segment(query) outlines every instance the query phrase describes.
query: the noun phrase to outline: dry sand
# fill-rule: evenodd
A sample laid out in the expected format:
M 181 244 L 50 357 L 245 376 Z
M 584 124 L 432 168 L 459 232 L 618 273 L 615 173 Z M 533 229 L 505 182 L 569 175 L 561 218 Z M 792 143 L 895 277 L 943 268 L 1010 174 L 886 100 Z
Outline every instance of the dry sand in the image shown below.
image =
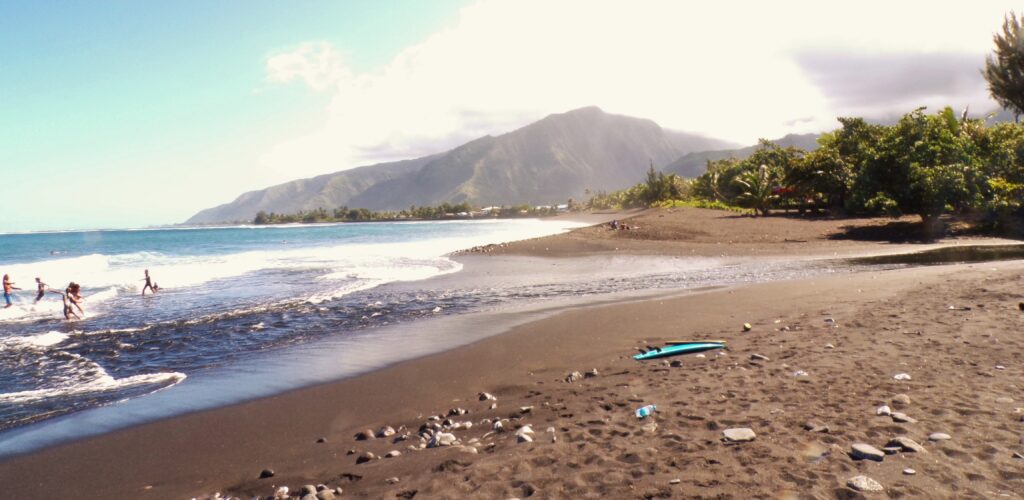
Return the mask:
M 845 485 L 852 476 L 867 475 L 885 487 L 880 497 L 1020 497 L 1024 489 L 1024 449 L 1024 314 L 1017 305 L 1024 297 L 1024 261 L 897 270 L 744 286 L 638 302 L 572 309 L 475 344 L 362 376 L 246 403 L 157 422 L 0 462 L 0 496 L 11 498 L 184 498 L 222 492 L 244 497 L 271 494 L 276 487 L 322 483 L 364 498 L 618 498 L 719 497 L 723 498 L 850 497 L 859 494 Z M 355 433 L 388 425 L 414 435 L 428 417 L 457 407 L 471 412 L 449 418 L 474 426 L 452 431 L 462 445 L 412 451 L 421 439 L 355 441 Z M 682 366 L 632 360 L 633 348 L 669 339 L 727 339 L 729 351 L 676 357 Z M 847 453 L 855 442 L 881 447 L 898 435 L 920 443 L 924 451 L 896 453 L 879 462 L 852 459 Z M 749 427 L 758 437 L 747 443 L 723 443 L 723 429 Z M 883 403 L 917 420 L 901 424 L 875 413 Z M 393 449 L 402 455 L 356 465 L 358 454 L 369 451 L 380 457 Z M 632 415 L 636 407 L 657 403 L 656 416 L 642 421 Z M 531 425 L 534 442 L 517 443 L 515 428 Z M 596 368 L 598 376 L 567 383 L 567 374 Z M 827 433 L 804 430 L 811 419 L 829 427 Z M 934 431 L 950 434 L 950 441 L 928 441 Z M 507 431 L 492 434 L 493 420 L 501 418 Z M 274 469 L 275 477 L 257 479 L 263 468 Z M 477 394 L 486 391 L 498 401 L 478 401 Z M 909 397 L 909 404 L 892 403 L 898 393 Z M 739 239 L 750 233 L 719 228 Z M 893 379 L 899 373 L 910 374 L 910 381 Z M 773 249 L 788 243 L 763 243 Z

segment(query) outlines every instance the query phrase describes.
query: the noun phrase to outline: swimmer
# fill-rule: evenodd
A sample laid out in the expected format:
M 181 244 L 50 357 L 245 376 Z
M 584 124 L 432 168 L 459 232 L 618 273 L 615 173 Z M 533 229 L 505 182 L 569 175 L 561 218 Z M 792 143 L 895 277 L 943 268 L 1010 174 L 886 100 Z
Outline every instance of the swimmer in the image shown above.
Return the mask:
M 145 284 L 142 290 L 142 296 L 144 296 L 147 288 L 153 293 L 155 294 L 157 290 L 154 287 L 151 280 L 148 269 L 144 270 L 145 277 L 143 280 Z
M 42 282 L 40 278 L 36 276 L 35 280 L 37 284 L 37 296 L 34 303 L 38 303 L 44 296 L 47 290 L 48 286 L 46 283 Z
M 12 306 L 11 295 L 12 290 L 21 290 L 21 288 L 15 287 L 13 282 L 10 281 L 9 275 L 5 274 L 3 277 L 3 287 L 4 297 L 6 304 L 4 308 L 8 308 Z

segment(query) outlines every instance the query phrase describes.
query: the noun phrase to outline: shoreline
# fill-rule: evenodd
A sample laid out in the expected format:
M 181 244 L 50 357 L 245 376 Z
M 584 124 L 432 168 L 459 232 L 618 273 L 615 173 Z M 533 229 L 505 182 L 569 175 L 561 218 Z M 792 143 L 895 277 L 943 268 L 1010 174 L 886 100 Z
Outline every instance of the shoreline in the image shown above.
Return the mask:
M 468 405 L 475 394 L 486 391 L 498 395 L 502 414 L 508 394 L 556 383 L 564 371 L 608 363 L 646 335 L 636 331 L 624 339 L 583 335 L 592 347 L 568 359 L 550 355 L 550 349 L 566 348 L 581 340 L 579 331 L 564 333 L 584 323 L 605 322 L 604 331 L 623 331 L 625 324 L 642 317 L 654 317 L 664 326 L 666 310 L 701 310 L 705 317 L 692 326 L 701 331 L 729 328 L 750 317 L 760 317 L 754 328 L 766 327 L 766 321 L 781 305 L 803 299 L 803 309 L 836 301 L 823 296 L 854 284 L 873 284 L 877 278 L 866 274 L 813 279 L 808 282 L 779 282 L 748 285 L 672 298 L 571 309 L 463 347 L 404 362 L 359 376 L 234 405 L 171 418 L 0 461 L 0 479 L 17 498 L 45 498 L 44 484 L 77 484 L 84 498 L 125 498 L 141 494 L 154 498 L 202 495 L 225 489 L 268 494 L 267 480 L 255 479 L 266 466 L 278 471 L 271 484 L 301 484 L 345 470 L 370 478 L 366 471 L 385 473 L 383 463 L 357 467 L 345 450 L 361 446 L 350 437 L 361 428 L 412 422 L 430 411 L 444 411 L 446 406 Z M 896 296 L 915 279 L 936 281 L 978 266 L 962 265 L 885 271 L 885 296 Z M 537 356 L 536 345 L 528 349 L 531 356 L 516 352 L 518 344 L 540 342 L 549 353 Z M 731 314 L 721 297 L 743 303 L 743 315 Z M 444 449 L 416 452 L 425 459 L 431 454 L 452 454 Z M 1022 262 L 1012 262 L 1010 266 L 1020 272 Z M 858 292 L 846 289 L 842 295 L 856 296 Z M 514 379 L 527 379 L 511 386 L 507 384 Z M 751 301 L 770 294 L 771 300 Z M 362 402 L 356 407 L 348 406 L 352 400 Z M 326 437 L 327 443 L 315 443 L 319 437 Z M 555 331 L 561 332 L 559 338 L 549 337 Z M 159 458 L 149 452 L 161 449 Z M 609 351 L 609 340 L 618 345 Z M 503 367 L 494 374 L 491 367 Z
M 356 466 L 346 450 L 365 447 L 350 437 L 361 429 L 385 424 L 413 428 L 424 415 L 458 405 L 473 405 L 474 421 L 487 413 L 471 400 L 477 392 L 487 391 L 499 396 L 499 412 L 504 416 L 520 402 L 529 403 L 534 392 L 557 383 L 568 371 L 623 364 L 627 351 L 641 341 L 670 340 L 674 335 L 640 337 L 638 333 L 674 324 L 683 311 L 700 311 L 702 317 L 687 323 L 687 328 L 718 336 L 732 335 L 738 320 L 785 310 L 787 315 L 805 314 L 814 304 L 866 300 L 859 290 L 846 289 L 854 283 L 875 288 L 868 300 L 900 299 L 900 292 L 914 287 L 912 278 L 939 283 L 963 269 L 977 274 L 979 266 L 1008 266 L 1020 271 L 1020 261 L 885 271 L 882 284 L 867 273 L 736 286 L 698 293 L 664 291 L 667 296 L 630 302 L 609 296 L 602 304 L 565 307 L 540 319 L 534 318 L 498 334 L 456 348 L 408 360 L 350 378 L 290 390 L 280 394 L 164 419 L 1 460 L 0 481 L 21 498 L 46 498 L 45 484 L 77 484 L 82 498 L 174 497 L 210 494 L 227 489 L 235 493 L 270 495 L 269 484 L 296 485 L 329 481 L 342 470 L 365 477 L 344 487 L 348 490 L 374 496 L 401 491 L 407 483 L 428 484 L 426 491 L 449 491 L 429 480 L 431 463 L 458 456 L 451 450 L 406 451 L 404 442 L 388 446 L 407 454 L 390 461 Z M 273 467 L 278 474 L 270 480 L 257 480 L 260 469 Z M 386 485 L 384 474 L 399 475 L 405 483 Z M 731 311 L 725 302 L 736 302 L 743 315 Z M 580 331 L 582 323 L 595 325 L 588 331 Z M 478 265 L 487 274 L 485 256 Z M 771 325 L 761 322 L 754 329 Z M 622 332 L 630 332 L 623 343 Z M 327 443 L 314 442 L 324 436 Z

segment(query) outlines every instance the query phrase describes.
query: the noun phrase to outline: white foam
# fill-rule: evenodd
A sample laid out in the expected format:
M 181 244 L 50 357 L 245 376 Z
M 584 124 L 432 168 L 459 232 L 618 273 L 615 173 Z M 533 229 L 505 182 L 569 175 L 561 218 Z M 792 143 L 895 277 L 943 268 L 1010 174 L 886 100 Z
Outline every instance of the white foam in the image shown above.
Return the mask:
M 138 293 L 144 282 L 142 270 L 149 269 L 154 281 L 166 289 L 181 289 L 266 269 L 299 269 L 324 270 L 323 279 L 354 279 L 360 282 L 356 287 L 347 285 L 336 292 L 311 297 L 313 302 L 394 281 L 418 280 L 459 270 L 461 266 L 444 256 L 454 251 L 484 244 L 525 239 L 562 232 L 584 224 L 559 221 L 522 220 L 502 220 L 386 223 L 397 226 L 419 224 L 451 225 L 464 224 L 466 236 L 416 236 L 413 240 L 388 243 L 345 243 L 336 245 L 295 247 L 284 245 L 277 249 L 249 251 L 218 255 L 167 255 L 155 252 L 140 252 L 112 255 L 95 254 L 77 257 L 67 257 L 5 266 L 5 272 L 16 277 L 20 285 L 28 289 L 33 277 L 39 276 L 59 290 L 72 280 L 89 290 L 104 289 L 90 294 L 83 305 L 91 317 L 103 312 L 95 306 L 123 292 Z M 62 304 L 52 295 L 33 306 L 34 295 L 27 291 L 17 294 L 16 306 L 0 310 L 0 321 L 19 321 L 61 316 Z M 453 231 L 449 228 L 439 232 L 450 235 Z M 306 229 L 310 225 L 297 225 Z
M 4 348 L 25 347 L 49 347 L 61 343 L 67 339 L 69 335 L 61 332 L 51 331 L 46 333 L 29 336 L 8 337 L 0 338 L 0 349 Z
M 160 385 L 164 388 L 177 384 L 186 379 L 186 375 L 178 372 L 166 372 L 131 376 L 119 379 L 115 379 L 100 368 L 101 375 L 92 379 L 71 383 L 57 387 L 0 394 L 0 403 L 21 404 L 38 401 L 50 398 L 103 392 L 147 385 Z

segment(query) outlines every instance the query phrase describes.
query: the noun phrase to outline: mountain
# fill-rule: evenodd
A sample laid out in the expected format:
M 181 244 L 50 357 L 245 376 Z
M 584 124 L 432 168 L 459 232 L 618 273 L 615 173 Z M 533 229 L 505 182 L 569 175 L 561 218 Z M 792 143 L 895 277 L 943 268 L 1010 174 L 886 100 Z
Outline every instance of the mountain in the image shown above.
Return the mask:
M 750 156 L 759 146 L 753 145 L 747 147 L 735 149 L 725 149 L 693 152 L 685 154 L 677 159 L 666 165 L 661 169 L 667 173 L 675 173 L 683 177 L 691 178 L 699 176 L 705 172 L 708 161 L 726 159 L 731 157 L 742 160 Z M 821 134 L 790 134 L 771 142 L 773 142 L 783 147 L 794 147 L 810 151 L 818 148 L 817 140 Z
M 688 152 L 708 148 L 730 147 L 729 143 L 692 134 L 665 130 L 652 121 L 607 113 L 596 107 L 587 107 L 547 117 L 517 130 L 498 136 L 485 136 L 443 153 L 417 159 L 368 166 L 286 183 L 241 195 L 233 202 L 199 212 L 185 223 L 207 223 L 251 220 L 258 211 L 289 213 L 322 207 L 329 209 L 344 205 L 379 210 L 396 210 L 415 205 L 468 202 L 479 205 L 548 204 L 585 196 L 585 191 L 615 190 L 630 186 L 642 180 L 650 164 L 660 167 Z

